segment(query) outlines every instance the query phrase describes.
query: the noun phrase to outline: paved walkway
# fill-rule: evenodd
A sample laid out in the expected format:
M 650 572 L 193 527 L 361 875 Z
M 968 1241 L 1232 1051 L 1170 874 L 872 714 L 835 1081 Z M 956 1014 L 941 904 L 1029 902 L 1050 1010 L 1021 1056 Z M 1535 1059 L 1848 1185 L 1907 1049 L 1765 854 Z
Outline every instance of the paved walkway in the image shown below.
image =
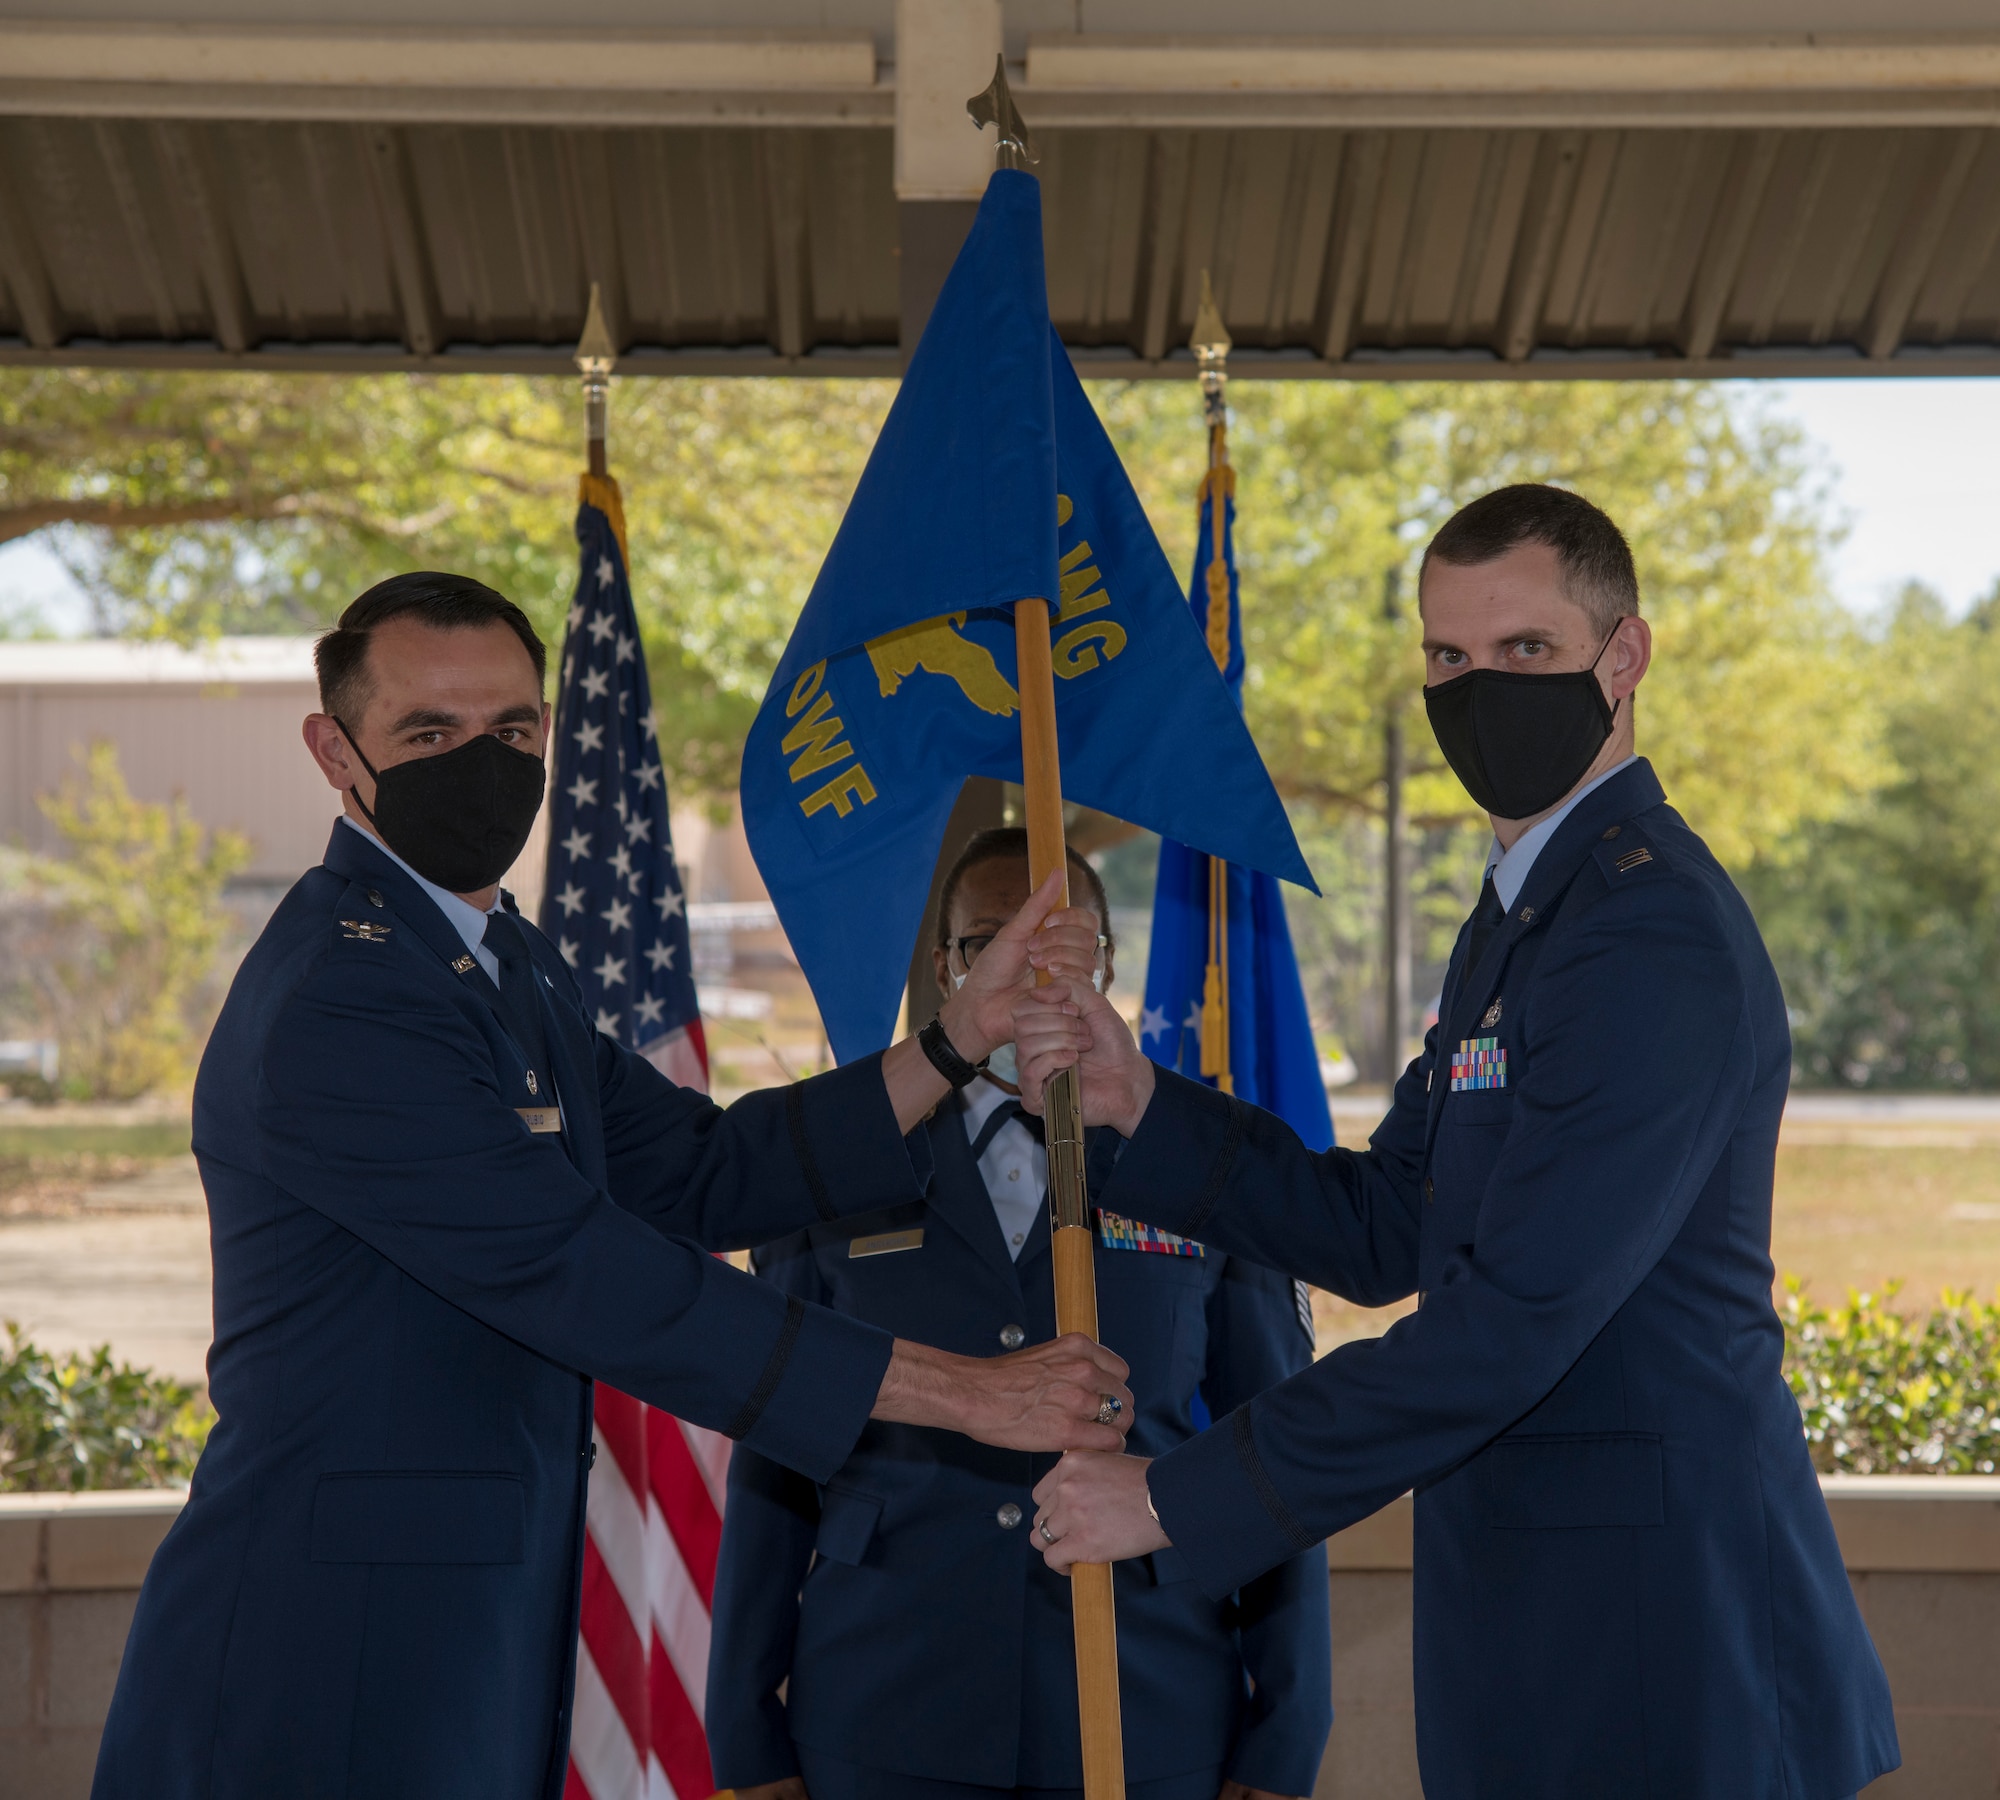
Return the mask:
M 82 1210 L 67 1217 L 0 1219 L 0 1318 L 15 1321 L 38 1343 L 55 1350 L 86 1350 L 109 1340 L 117 1358 L 186 1380 L 201 1381 L 211 1333 L 210 1261 L 206 1210 L 194 1159 L 186 1155 L 132 1180 L 103 1184 L 86 1191 Z

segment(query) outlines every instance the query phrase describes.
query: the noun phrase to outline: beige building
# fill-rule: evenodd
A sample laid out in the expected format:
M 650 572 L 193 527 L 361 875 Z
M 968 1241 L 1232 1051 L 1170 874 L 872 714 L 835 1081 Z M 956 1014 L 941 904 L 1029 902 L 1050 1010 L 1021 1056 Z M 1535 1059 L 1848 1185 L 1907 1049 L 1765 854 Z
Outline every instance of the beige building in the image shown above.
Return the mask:
M 232 884 L 232 895 L 247 926 L 254 930 L 294 880 L 320 860 L 340 805 L 302 745 L 300 724 L 318 704 L 309 637 L 225 638 L 198 648 L 110 639 L 0 643 L 0 843 L 50 854 L 61 847 L 37 800 L 75 776 L 91 743 L 110 742 L 133 794 L 156 802 L 181 797 L 202 826 L 239 831 L 251 844 L 251 861 Z M 719 823 L 705 807 L 679 808 L 672 826 L 689 897 L 694 959 L 705 1013 L 755 1024 L 771 1014 L 770 987 L 795 998 L 803 989 L 735 812 Z M 506 882 L 530 917 L 540 909 L 546 841 L 546 810 Z
M 0 841 L 47 853 L 60 847 L 36 800 L 77 774 L 86 747 L 100 739 L 115 746 L 127 782 L 136 796 L 159 802 L 181 795 L 202 825 L 241 831 L 252 847 L 244 884 L 281 889 L 319 859 L 338 805 L 300 742 L 300 721 L 317 706 L 309 638 L 225 638 L 195 651 L 167 643 L 102 640 L 0 643 Z

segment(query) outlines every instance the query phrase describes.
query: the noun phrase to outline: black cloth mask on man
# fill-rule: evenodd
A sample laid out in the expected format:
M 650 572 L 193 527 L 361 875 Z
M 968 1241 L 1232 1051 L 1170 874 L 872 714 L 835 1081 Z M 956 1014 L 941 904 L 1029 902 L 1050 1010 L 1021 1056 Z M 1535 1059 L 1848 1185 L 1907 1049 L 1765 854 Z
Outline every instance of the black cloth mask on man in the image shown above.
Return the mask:
M 373 811 L 355 794 L 357 804 L 391 850 L 425 878 L 453 893 L 472 893 L 497 883 L 524 847 L 543 799 L 546 772 L 541 758 L 503 743 L 492 734 L 481 734 L 448 752 L 412 758 L 377 771 L 360 749 L 353 732 L 335 718 L 377 787 Z
M 1588 669 L 1548 674 L 1478 668 L 1425 689 L 1426 711 L 1440 750 L 1475 802 L 1495 817 L 1512 820 L 1534 817 L 1559 803 L 1582 777 L 1612 731 L 1616 708 L 1607 703 L 1595 669 L 1616 633 L 1615 626 Z

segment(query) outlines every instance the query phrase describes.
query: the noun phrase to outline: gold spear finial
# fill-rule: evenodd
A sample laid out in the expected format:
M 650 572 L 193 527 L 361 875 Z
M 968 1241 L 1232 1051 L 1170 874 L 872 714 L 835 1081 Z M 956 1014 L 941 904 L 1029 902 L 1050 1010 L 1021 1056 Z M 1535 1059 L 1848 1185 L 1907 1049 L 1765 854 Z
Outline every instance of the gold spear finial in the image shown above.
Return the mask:
M 1202 270 L 1200 300 L 1189 345 L 1197 358 L 1210 441 L 1209 467 L 1199 488 L 1202 499 L 1210 501 L 1211 555 L 1206 574 L 1207 607 L 1205 636 L 1218 669 L 1226 669 L 1231 655 L 1229 574 L 1225 555 L 1227 507 L 1235 486 L 1235 473 L 1228 463 L 1226 386 L 1228 354 L 1233 344 L 1214 299 L 1209 271 Z M 1229 1083 L 1225 1008 L 1212 1032 L 1218 1047 L 1212 1048 L 1205 1000 L 1201 1071 L 1222 1076 L 1226 1092 Z M 1218 894 L 1216 904 L 1226 907 L 1226 895 Z
M 606 441 L 609 384 L 616 359 L 616 348 L 605 322 L 598 283 L 591 283 L 585 326 L 574 357 L 581 374 L 586 411 L 588 466 L 592 475 L 603 476 L 608 472 Z
M 1208 418 L 1211 425 L 1221 424 L 1225 417 L 1223 395 L 1227 374 L 1227 358 L 1233 344 L 1214 299 L 1209 270 L 1203 269 L 1201 279 L 1200 299 L 1189 345 L 1197 358 Z
M 997 55 L 994 78 L 987 88 L 967 102 L 967 112 L 977 125 L 995 124 L 998 138 L 997 168 L 1024 169 L 1039 160 L 1027 128 L 1012 98 L 1003 55 Z
M 1212 360 L 1220 364 L 1234 345 L 1215 302 L 1209 270 L 1204 268 L 1201 277 L 1200 299 L 1189 345 L 1205 365 Z

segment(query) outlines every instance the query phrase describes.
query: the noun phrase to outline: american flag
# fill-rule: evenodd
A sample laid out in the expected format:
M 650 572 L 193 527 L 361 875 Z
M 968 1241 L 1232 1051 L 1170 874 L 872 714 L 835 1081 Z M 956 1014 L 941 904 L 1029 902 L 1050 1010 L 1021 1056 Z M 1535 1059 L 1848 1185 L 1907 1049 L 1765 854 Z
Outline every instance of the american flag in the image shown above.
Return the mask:
M 540 923 L 574 970 L 599 1030 L 639 1051 L 677 1083 L 707 1090 L 707 1059 L 692 970 L 684 893 L 671 842 L 666 787 L 624 551 L 622 510 L 615 482 L 586 475 L 576 525 L 582 567 L 565 634 L 556 720 L 549 856 Z M 714 1788 L 702 1721 L 711 1607 L 729 1442 L 600 1384 L 595 1393 L 596 1458 L 590 1478 L 573 1727 L 564 1800 L 703 1800 Z

